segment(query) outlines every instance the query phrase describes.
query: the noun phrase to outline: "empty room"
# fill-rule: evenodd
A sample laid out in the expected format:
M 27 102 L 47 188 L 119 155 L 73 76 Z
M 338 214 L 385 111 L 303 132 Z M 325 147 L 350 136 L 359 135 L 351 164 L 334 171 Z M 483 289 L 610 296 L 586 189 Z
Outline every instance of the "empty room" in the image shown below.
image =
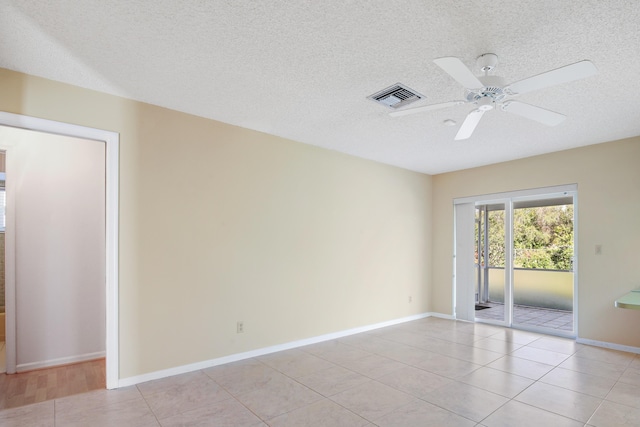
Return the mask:
M 421 2 L 381 1 L 67 1 L 5 0 L 0 3 L 0 385 L 0 426 L 485 426 L 631 426 L 640 424 L 640 193 L 640 30 L 640 3 L 632 1 Z

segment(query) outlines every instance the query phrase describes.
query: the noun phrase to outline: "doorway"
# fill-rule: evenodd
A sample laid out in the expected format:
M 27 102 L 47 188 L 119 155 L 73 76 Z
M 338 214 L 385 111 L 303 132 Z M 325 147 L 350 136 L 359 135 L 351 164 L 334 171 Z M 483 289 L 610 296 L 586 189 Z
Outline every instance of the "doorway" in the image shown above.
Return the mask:
M 119 137 L 117 133 L 13 114 L 0 112 L 0 125 L 31 130 L 48 134 L 64 135 L 83 139 L 103 142 L 105 150 L 105 240 L 104 256 L 105 260 L 106 328 L 106 387 L 110 389 L 118 387 L 118 320 L 117 312 L 118 290 L 118 165 Z M 15 263 L 15 259 L 11 254 L 10 245 L 15 245 L 15 237 L 10 230 L 15 230 L 13 219 L 16 212 L 12 212 L 11 193 L 9 190 L 7 205 L 7 228 L 6 239 L 7 247 L 6 270 L 6 288 L 5 297 L 7 302 L 6 309 L 6 366 L 15 369 L 16 362 Z
M 464 266 L 456 262 L 456 293 L 467 292 L 471 294 L 467 299 L 473 301 L 473 310 L 467 309 L 466 320 L 487 323 L 569 337 L 576 337 L 577 301 L 576 294 L 577 278 L 575 273 L 576 199 L 576 186 L 563 186 L 559 192 L 557 187 L 473 198 L 457 201 L 456 211 L 472 210 L 473 217 L 465 216 L 474 223 L 472 241 L 474 265 L 473 273 L 465 275 Z M 465 239 L 456 238 L 456 261 L 463 251 Z M 456 219 L 456 234 L 465 234 L 465 230 L 472 230 Z M 464 315 L 465 311 L 456 309 L 456 314 Z M 464 303 L 464 298 L 456 297 L 456 301 Z
M 6 372 L 5 342 L 6 338 L 5 331 L 5 259 L 5 207 L 6 203 L 5 180 L 5 152 L 0 150 L 0 373 Z

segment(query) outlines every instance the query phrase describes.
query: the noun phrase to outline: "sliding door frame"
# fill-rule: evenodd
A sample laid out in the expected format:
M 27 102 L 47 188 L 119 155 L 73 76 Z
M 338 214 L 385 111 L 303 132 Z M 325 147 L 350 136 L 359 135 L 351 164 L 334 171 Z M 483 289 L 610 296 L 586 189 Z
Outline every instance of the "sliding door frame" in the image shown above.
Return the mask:
M 505 279 L 504 300 L 505 312 L 503 321 L 490 321 L 480 320 L 479 322 L 496 324 L 505 326 L 531 330 L 538 332 L 553 333 L 564 336 L 574 337 L 578 336 L 578 258 L 577 254 L 578 244 L 578 220 L 577 215 L 578 211 L 577 184 L 565 185 L 489 194 L 454 199 L 454 213 L 456 205 L 469 204 L 477 205 L 504 204 L 505 208 Z M 574 212 L 574 236 L 573 243 L 574 247 L 573 266 L 573 331 L 568 334 L 563 331 L 551 331 L 547 329 L 531 328 L 521 325 L 513 325 L 513 286 L 514 280 L 513 257 L 513 202 L 531 200 L 550 199 L 571 196 L 573 200 Z M 453 293 L 462 292 L 471 292 L 475 299 L 475 285 L 469 285 L 468 282 L 458 284 L 454 273 Z M 456 255 L 456 242 L 454 238 L 454 258 Z M 454 237 L 456 233 L 457 226 L 454 220 Z M 454 301 L 459 297 L 454 294 Z

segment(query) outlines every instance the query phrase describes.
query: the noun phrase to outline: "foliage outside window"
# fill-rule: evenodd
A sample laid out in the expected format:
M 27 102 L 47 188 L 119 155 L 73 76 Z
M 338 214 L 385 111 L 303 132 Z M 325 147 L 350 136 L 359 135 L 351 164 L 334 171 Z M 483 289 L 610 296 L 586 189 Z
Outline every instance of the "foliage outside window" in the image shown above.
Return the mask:
M 514 209 L 514 268 L 542 269 L 571 271 L 573 267 L 573 239 L 574 235 L 573 222 L 573 205 L 562 205 Z M 494 210 L 488 212 L 489 234 L 489 254 L 488 267 L 505 267 L 504 226 L 504 210 Z M 484 262 L 483 255 L 480 253 L 480 261 Z M 476 224 L 476 240 L 477 236 L 478 222 Z M 481 233 L 480 239 L 485 239 Z

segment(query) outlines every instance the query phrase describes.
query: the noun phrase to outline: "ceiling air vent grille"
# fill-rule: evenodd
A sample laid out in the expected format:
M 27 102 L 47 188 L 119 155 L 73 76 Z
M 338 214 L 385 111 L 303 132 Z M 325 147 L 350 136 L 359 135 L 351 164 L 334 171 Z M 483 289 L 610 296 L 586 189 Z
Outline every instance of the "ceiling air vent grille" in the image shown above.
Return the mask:
M 403 85 L 398 83 L 367 97 L 367 98 L 372 100 L 389 108 L 396 109 L 423 98 L 423 96 L 415 91 Z

